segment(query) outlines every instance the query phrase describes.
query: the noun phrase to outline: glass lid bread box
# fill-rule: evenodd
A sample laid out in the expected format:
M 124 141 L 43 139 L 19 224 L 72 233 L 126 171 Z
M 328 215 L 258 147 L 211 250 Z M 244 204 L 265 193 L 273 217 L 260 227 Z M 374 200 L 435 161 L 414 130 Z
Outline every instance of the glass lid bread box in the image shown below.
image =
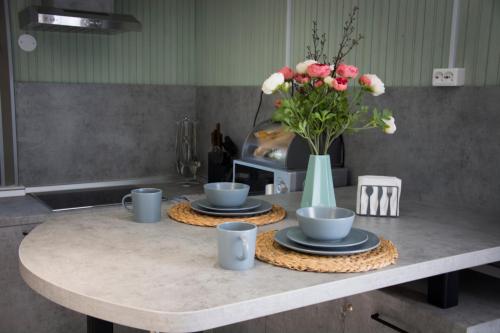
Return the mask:
M 244 143 L 242 151 L 242 160 L 280 169 L 289 170 L 303 170 L 307 169 L 308 157 L 310 153 L 307 143 L 303 138 L 287 130 L 282 124 L 273 122 L 270 119 L 257 125 L 247 137 Z M 341 140 L 336 140 L 329 151 L 332 161 L 332 167 L 341 166 L 343 157 L 342 144 Z

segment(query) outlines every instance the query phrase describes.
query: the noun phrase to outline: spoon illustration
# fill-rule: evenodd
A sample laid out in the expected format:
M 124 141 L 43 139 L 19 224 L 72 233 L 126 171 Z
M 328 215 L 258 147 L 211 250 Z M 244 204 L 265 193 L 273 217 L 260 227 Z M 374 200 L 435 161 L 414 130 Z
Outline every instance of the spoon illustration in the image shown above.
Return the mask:
M 371 213 L 372 208 L 371 207 L 371 198 L 374 191 L 373 187 L 371 186 L 367 186 L 366 188 L 366 192 L 368 197 L 366 201 L 367 201 L 367 209 L 366 214 Z

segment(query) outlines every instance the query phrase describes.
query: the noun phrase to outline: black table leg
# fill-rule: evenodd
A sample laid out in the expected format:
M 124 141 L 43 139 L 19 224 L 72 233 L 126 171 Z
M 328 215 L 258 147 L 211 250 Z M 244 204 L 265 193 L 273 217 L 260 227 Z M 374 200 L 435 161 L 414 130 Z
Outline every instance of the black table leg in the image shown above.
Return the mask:
M 87 317 L 87 333 L 113 333 L 113 323 L 102 320 L 94 317 L 88 316 Z
M 456 272 L 452 272 L 431 277 L 428 278 L 428 293 L 427 295 L 428 303 L 437 306 L 441 308 L 449 308 L 458 305 L 459 287 L 459 271 L 454 271 Z

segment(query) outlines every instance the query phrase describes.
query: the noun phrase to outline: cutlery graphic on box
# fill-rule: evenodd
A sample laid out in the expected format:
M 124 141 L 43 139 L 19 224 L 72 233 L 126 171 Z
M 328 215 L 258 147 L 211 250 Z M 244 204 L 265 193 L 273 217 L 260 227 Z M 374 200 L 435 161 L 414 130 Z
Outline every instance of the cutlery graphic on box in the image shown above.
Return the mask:
M 356 212 L 358 215 L 375 216 L 389 216 L 394 217 L 399 216 L 399 204 L 401 192 L 401 179 L 396 177 L 378 176 L 358 176 L 358 182 Z
M 389 197 L 388 196 L 388 188 L 386 187 L 382 187 L 382 193 L 380 197 L 379 206 L 380 207 L 379 214 L 381 216 L 386 216 L 388 212 Z
M 368 195 L 366 186 L 361 189 L 361 193 L 358 193 L 358 197 L 360 197 L 360 199 L 358 199 L 359 204 L 357 210 L 357 214 L 366 215 L 368 212 L 368 201 L 369 197 Z

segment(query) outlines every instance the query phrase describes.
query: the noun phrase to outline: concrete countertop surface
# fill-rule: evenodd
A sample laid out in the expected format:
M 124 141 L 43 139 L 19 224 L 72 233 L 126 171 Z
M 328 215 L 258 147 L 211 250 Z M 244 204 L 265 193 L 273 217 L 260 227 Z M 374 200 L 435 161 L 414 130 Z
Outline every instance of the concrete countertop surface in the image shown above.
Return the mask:
M 59 215 L 78 214 L 88 212 L 88 209 L 80 209 L 72 211 L 64 211 L 53 213 L 48 206 L 37 199 L 29 195 L 24 196 L 6 197 L 0 198 L 0 227 L 4 227 L 20 225 L 43 223 L 54 214 Z M 173 182 L 156 184 L 140 185 L 136 187 L 154 187 L 161 188 L 168 200 L 178 196 L 200 194 L 204 192 L 201 184 L 187 187 L 180 185 L 178 180 Z M 120 204 L 113 207 L 97 207 L 91 209 L 104 210 L 109 208 L 116 209 Z
M 6 197 L 0 198 L 0 227 L 40 223 L 44 222 L 51 211 L 48 207 L 36 199 L 30 196 L 18 196 L 14 197 Z
M 216 263 L 216 229 L 197 227 L 175 222 L 165 217 L 158 224 L 134 224 L 129 213 L 118 207 L 66 215 L 52 215 L 49 221 L 35 228 L 23 241 L 19 251 L 21 275 L 33 289 L 54 302 L 82 313 L 113 322 L 133 327 L 164 332 L 193 332 L 234 323 L 444 273 L 500 260 L 500 222 L 496 216 L 482 216 L 466 210 L 435 207 L 402 200 L 400 218 L 357 217 L 354 226 L 372 231 L 394 242 L 398 248 L 400 257 L 395 265 L 369 272 L 343 274 L 300 272 L 277 267 L 257 261 L 254 269 L 242 272 L 228 271 L 219 268 Z M 288 211 L 287 220 L 260 228 L 259 231 L 279 229 L 296 224 L 294 212 L 299 204 L 300 192 L 285 195 L 264 197 L 269 201 L 283 205 Z M 355 209 L 355 188 L 336 189 L 338 206 Z

